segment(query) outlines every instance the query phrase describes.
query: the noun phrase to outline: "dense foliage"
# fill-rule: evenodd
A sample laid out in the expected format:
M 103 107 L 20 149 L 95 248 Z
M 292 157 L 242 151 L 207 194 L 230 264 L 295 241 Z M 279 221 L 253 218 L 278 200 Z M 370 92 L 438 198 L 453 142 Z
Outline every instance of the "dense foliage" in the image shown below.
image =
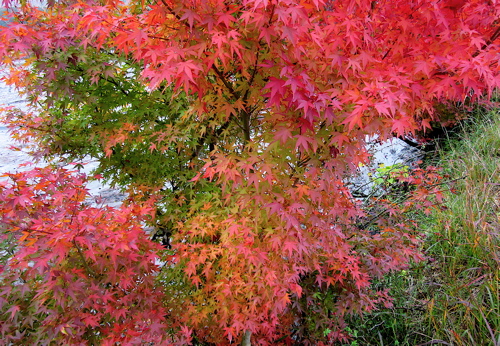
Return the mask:
M 160 246 L 147 238 L 140 223 L 151 211 L 146 207 L 123 207 L 119 209 L 90 207 L 85 204 L 86 191 L 82 186 L 85 178 L 64 171 L 45 168 L 23 173 L 9 174 L 10 184 L 4 183 L 0 188 L 0 213 L 2 217 L 2 227 L 8 231 L 2 238 L 2 274 L 1 278 L 2 288 L 0 302 L 2 306 L 2 343 L 45 344 L 54 341 L 64 344 L 83 338 L 92 344 L 104 336 L 116 342 L 131 342 L 140 338 L 141 342 L 161 339 L 165 310 L 162 306 L 163 293 L 155 284 L 158 268 L 156 262 Z
M 66 342 L 134 342 L 131 335 L 170 342 L 228 343 L 250 337 L 254 343 L 328 343 L 344 338 L 344 316 L 372 310 L 379 304 L 391 305 L 386 290 L 371 288 L 371 281 L 420 259 L 418 229 L 408 210 L 431 208 L 440 187 L 438 174 L 415 169 L 396 178 L 406 185 L 405 200 L 353 198 L 348 179 L 370 158 L 364 143 L 369 135 L 387 138 L 429 128 L 431 123 L 444 121 L 434 107 L 456 102 L 466 104 L 487 100 L 498 84 L 499 1 L 365 1 L 301 1 L 247 0 L 161 1 L 50 2 L 44 10 L 25 3 L 11 9 L 12 19 L 0 32 L 2 64 L 11 70 L 5 81 L 17 86 L 29 98 L 32 111 L 8 110 L 5 117 L 19 139 L 37 142 L 40 155 L 60 154 L 69 161 L 87 154 L 99 160 L 98 174 L 129 190 L 129 204 L 122 210 L 106 210 L 106 222 L 100 220 L 101 210 L 86 206 L 82 197 L 49 200 L 55 193 L 39 181 L 52 180 L 50 171 L 33 172 L 1 187 L 3 241 L 12 248 L 3 263 L 0 279 L 4 287 L 28 277 L 21 295 L 10 289 L 0 291 L 4 339 L 9 340 L 45 336 Z M 61 298 L 41 294 L 53 285 L 50 276 L 55 270 L 67 274 L 69 290 L 77 289 L 83 303 L 95 299 L 89 286 L 114 297 L 102 302 L 105 313 L 84 304 L 70 305 L 71 295 Z M 161 253 L 137 228 L 140 222 L 153 224 L 172 248 Z M 66 238 L 63 252 L 42 263 L 54 240 Z M 133 279 L 119 278 L 110 247 L 122 248 L 123 264 L 117 271 Z M 150 215 L 143 221 L 122 221 L 126 208 Z M 95 255 L 92 240 L 80 240 L 84 234 L 101 244 L 101 237 L 113 239 Z M 27 328 L 15 323 L 26 311 L 37 320 Z M 123 316 L 123 301 L 139 311 L 134 318 Z M 165 264 L 160 272 L 153 266 L 153 256 L 161 256 Z M 71 221 L 81 211 L 88 214 L 75 229 Z M 54 204 L 58 217 L 43 210 Z M 40 261 L 39 274 L 28 264 Z M 38 224 L 38 212 L 49 220 Z M 79 189 L 77 179 L 70 189 Z

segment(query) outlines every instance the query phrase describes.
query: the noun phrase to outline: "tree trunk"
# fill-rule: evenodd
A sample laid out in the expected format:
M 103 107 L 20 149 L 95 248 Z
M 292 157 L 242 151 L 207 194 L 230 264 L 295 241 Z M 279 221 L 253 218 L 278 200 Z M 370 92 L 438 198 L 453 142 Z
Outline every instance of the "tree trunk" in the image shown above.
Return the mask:
M 241 345 L 242 346 L 251 346 L 251 334 L 253 334 L 249 331 L 246 331 L 244 334 L 243 339 Z

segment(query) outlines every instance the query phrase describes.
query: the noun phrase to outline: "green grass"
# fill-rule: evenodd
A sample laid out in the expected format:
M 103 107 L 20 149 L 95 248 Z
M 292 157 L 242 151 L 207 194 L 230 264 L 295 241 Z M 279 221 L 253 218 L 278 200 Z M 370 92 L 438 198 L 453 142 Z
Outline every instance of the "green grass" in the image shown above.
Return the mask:
M 435 281 L 439 287 L 431 297 L 425 317 L 432 337 L 441 339 L 452 345 L 500 345 L 500 118 L 496 112 L 481 117 L 477 122 L 465 125 L 459 139 L 449 142 L 449 150 L 443 153 L 442 164 L 446 172 L 454 179 L 458 179 L 453 186 L 455 193 L 448 196 L 447 203 L 447 210 L 436 212 L 434 231 L 428 242 L 428 254 L 438 262 L 439 274 Z
M 429 217 L 422 217 L 421 225 L 427 236 L 423 249 L 429 260 L 413 266 L 410 270 L 394 274 L 374 284 L 390 288 L 394 299 L 395 308 L 379 310 L 350 321 L 350 327 L 353 337 L 350 345 L 485 345 L 500 346 L 500 116 L 495 112 L 477 115 L 474 120 L 464 123 L 454 135 L 441 143 L 442 148 L 438 153 L 438 165 L 442 167 L 449 183 L 442 186 L 448 191 L 443 210 L 434 211 Z

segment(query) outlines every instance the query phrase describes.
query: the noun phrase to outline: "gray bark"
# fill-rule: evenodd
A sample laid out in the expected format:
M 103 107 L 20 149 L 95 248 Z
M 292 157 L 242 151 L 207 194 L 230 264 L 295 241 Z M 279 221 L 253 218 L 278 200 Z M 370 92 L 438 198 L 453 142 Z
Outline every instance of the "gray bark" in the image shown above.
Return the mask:
M 249 331 L 246 331 L 244 334 L 243 339 L 241 345 L 242 346 L 251 346 L 251 334 L 253 334 Z

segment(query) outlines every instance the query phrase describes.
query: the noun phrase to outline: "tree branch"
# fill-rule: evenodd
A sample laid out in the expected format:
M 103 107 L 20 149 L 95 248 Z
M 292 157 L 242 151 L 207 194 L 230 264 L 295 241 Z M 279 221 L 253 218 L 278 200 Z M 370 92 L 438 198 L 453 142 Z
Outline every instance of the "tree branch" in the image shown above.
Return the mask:
M 201 150 L 206 143 L 206 140 L 210 137 L 215 138 L 221 135 L 223 131 L 227 129 L 228 128 L 232 118 L 228 120 L 220 127 L 214 132 L 210 134 L 211 133 L 206 133 L 200 140 L 195 149 L 188 160 L 190 162 L 194 159 L 199 156 Z M 211 140 L 208 144 L 212 144 Z
M 99 277 L 98 276 L 95 272 L 88 264 L 82 252 L 75 239 L 73 239 L 72 242 L 76 248 L 79 256 L 88 274 L 94 277 L 95 278 Z

